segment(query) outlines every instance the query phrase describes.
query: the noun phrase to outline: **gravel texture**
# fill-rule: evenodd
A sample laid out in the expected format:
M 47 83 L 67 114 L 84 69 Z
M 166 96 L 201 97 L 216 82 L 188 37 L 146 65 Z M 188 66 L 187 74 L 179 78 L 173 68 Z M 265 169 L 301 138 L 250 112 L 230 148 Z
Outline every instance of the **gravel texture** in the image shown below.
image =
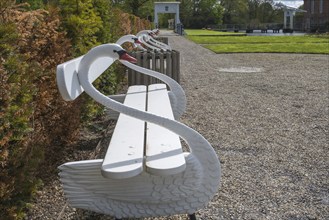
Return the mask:
M 219 156 L 222 167 L 221 189 L 208 206 L 196 213 L 199 220 L 244 219 L 324 220 L 329 219 L 329 152 L 328 148 L 329 138 L 329 55 L 293 54 L 216 54 L 180 36 L 169 36 L 170 46 L 181 53 L 181 83 L 186 92 L 188 102 L 186 112 L 183 116 L 182 122 L 200 132 L 212 144 Z M 66 204 L 56 172 L 52 172 L 44 186 L 38 193 L 25 219 L 114 219 L 89 212 L 73 209 Z M 81 152 L 71 153 L 71 159 L 95 154 L 94 146 L 100 141 L 99 148 L 109 140 L 113 126 L 112 122 L 105 132 L 106 125 L 98 129 L 103 131 L 103 138 L 96 135 L 93 145 L 88 148 L 81 148 Z M 181 220 L 188 218 L 184 215 L 153 219 L 162 219 Z M 84 145 L 89 143 L 86 137 Z

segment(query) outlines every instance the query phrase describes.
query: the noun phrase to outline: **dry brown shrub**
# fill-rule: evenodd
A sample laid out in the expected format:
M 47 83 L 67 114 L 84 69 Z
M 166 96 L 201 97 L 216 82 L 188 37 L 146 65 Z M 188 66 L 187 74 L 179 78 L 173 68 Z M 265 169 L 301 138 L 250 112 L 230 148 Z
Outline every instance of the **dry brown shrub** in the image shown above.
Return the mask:
M 1 172 L 0 197 L 4 205 L 0 205 L 0 212 L 5 216 L 13 216 L 21 209 L 15 202 L 28 196 L 33 189 L 37 174 L 40 170 L 40 164 L 44 162 L 44 157 L 48 161 L 57 159 L 67 144 L 74 141 L 80 122 L 81 101 L 73 102 L 66 102 L 61 98 L 56 85 L 56 66 L 70 58 L 71 45 L 64 32 L 59 31 L 60 20 L 56 9 L 27 11 L 22 7 L 6 5 L 6 10 L 2 10 L 1 20 L 2 24 L 14 24 L 18 35 L 17 42 L 12 42 L 8 39 L 8 43 L 4 44 L 4 48 L 9 47 L 14 55 L 9 54 L 1 57 L 0 68 L 1 105 L 0 117 L 7 117 L 8 126 L 0 126 L 0 132 L 3 137 L 0 143 L 0 158 Z M 10 124 L 10 120 L 15 122 L 14 117 L 18 117 L 22 122 Z M 24 129 L 18 137 L 14 137 L 16 132 Z M 14 76 L 16 80 L 13 84 L 9 78 Z M 21 126 L 23 122 L 28 125 L 24 128 L 14 126 Z M 10 66 L 8 62 L 12 59 L 16 62 Z M 6 208 L 6 204 L 15 204 Z M 26 101 L 17 101 L 18 99 L 23 100 L 26 96 Z

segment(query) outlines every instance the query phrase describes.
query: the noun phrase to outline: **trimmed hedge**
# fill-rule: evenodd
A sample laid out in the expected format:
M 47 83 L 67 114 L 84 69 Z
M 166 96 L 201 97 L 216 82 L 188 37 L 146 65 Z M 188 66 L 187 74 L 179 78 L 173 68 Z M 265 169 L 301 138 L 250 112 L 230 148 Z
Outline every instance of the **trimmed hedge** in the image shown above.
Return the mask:
M 106 0 L 97 1 L 72 1 L 86 4 L 87 9 L 83 12 L 75 11 L 65 14 L 64 7 L 71 7 L 69 1 L 60 0 L 58 5 L 46 5 L 44 9 L 31 10 L 26 4 L 16 5 L 14 1 L 0 0 L 1 9 L 0 24 L 0 159 L 0 219 L 22 219 L 24 215 L 24 208 L 41 180 L 37 178 L 41 165 L 45 163 L 56 163 L 56 155 L 60 155 L 63 150 L 76 141 L 75 138 L 81 123 L 86 123 L 101 109 L 84 96 L 72 102 L 67 102 L 62 99 L 57 89 L 55 72 L 57 65 L 81 54 L 95 46 L 103 43 L 114 42 L 120 35 L 137 32 L 142 29 L 150 29 L 150 23 L 112 8 Z M 121 66 L 116 66 L 108 71 L 98 82 L 98 86 L 108 93 L 115 93 L 122 78 L 124 70 Z M 70 25 L 79 25 L 80 22 L 87 25 L 72 30 Z M 97 21 L 92 28 L 86 22 Z M 115 16 L 124 16 L 119 19 L 111 19 Z M 68 14 L 74 16 L 69 18 Z

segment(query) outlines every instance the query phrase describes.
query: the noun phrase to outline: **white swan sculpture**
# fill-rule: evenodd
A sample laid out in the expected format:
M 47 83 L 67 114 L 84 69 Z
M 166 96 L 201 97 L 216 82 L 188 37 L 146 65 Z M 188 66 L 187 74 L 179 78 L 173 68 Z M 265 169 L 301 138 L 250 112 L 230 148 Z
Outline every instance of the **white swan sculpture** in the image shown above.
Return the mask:
M 149 35 L 150 37 L 149 36 L 150 41 L 151 41 L 156 44 L 160 46 L 161 47 L 163 47 L 168 50 L 172 50 L 170 46 L 160 41 L 156 40 L 156 37 L 154 36 L 158 36 L 160 34 L 160 30 L 158 29 L 155 29 L 151 30 Z
M 157 52 L 157 51 L 161 51 L 163 49 L 159 47 L 151 44 L 149 43 L 148 36 L 145 34 L 141 34 L 143 35 L 139 35 L 138 38 L 142 43 L 143 46 L 150 50 Z
M 172 49 L 170 46 L 160 41 L 156 40 L 155 36 L 159 35 L 160 34 L 160 30 L 159 29 L 155 29 L 150 32 L 153 34 L 149 34 L 149 39 L 151 43 L 156 45 L 169 51 L 173 50 Z
M 186 213 L 193 214 L 197 210 L 205 206 L 213 197 L 218 191 L 220 179 L 220 164 L 215 151 L 206 139 L 194 130 L 179 122 L 134 109 L 113 100 L 97 91 L 91 83 L 89 78 L 90 66 L 96 60 L 103 57 L 110 57 L 115 60 L 118 59 L 124 65 L 135 70 L 147 75 L 155 76 L 169 85 L 170 89 L 176 89 L 181 90 L 180 86 L 173 80 L 166 76 L 157 73 L 151 70 L 145 69 L 130 63 L 127 55 L 119 45 L 115 44 L 106 44 L 94 48 L 87 53 L 82 59 L 79 66 L 78 75 L 79 80 L 85 92 L 102 105 L 132 117 L 162 126 L 172 131 L 177 134 L 186 141 L 191 151 L 185 153 L 186 165 L 186 169 L 181 173 L 169 176 L 154 176 L 144 171 L 142 174 L 128 179 L 112 179 L 104 178 L 101 174 L 102 159 L 80 161 L 65 163 L 58 168 L 61 170 L 60 176 L 66 196 L 73 207 L 91 210 L 96 212 L 114 216 L 118 219 L 123 218 L 134 217 L 138 218 L 142 217 L 161 216 Z
M 140 46 L 142 43 L 138 38 L 137 36 L 133 35 L 125 35 L 121 37 L 116 41 L 116 44 L 122 45 L 123 44 L 127 42 L 128 42 L 132 43 L 134 48 L 142 49 L 140 48 L 145 49 Z
M 166 51 L 170 51 L 172 50 L 170 46 L 159 41 L 155 39 L 154 38 L 155 34 L 156 35 L 153 31 L 149 30 L 145 30 L 138 32 L 136 35 L 141 42 L 147 47 L 155 51 L 161 50 Z

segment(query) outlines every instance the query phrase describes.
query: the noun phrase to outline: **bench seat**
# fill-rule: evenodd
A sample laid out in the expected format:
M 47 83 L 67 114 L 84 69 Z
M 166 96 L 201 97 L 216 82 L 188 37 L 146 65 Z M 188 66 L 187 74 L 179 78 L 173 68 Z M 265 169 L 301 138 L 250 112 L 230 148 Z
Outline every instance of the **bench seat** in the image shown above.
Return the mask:
M 186 164 L 179 136 L 176 134 L 158 125 L 142 121 L 123 114 L 120 114 L 105 157 L 101 169 L 103 177 L 118 179 L 129 178 L 138 175 L 144 171 L 154 175 L 159 175 L 163 176 L 176 174 L 185 170 Z M 154 84 L 147 86 L 142 85 L 134 86 L 130 86 L 124 101 L 124 105 L 160 116 L 174 120 L 174 117 L 169 98 L 167 89 L 165 84 Z

